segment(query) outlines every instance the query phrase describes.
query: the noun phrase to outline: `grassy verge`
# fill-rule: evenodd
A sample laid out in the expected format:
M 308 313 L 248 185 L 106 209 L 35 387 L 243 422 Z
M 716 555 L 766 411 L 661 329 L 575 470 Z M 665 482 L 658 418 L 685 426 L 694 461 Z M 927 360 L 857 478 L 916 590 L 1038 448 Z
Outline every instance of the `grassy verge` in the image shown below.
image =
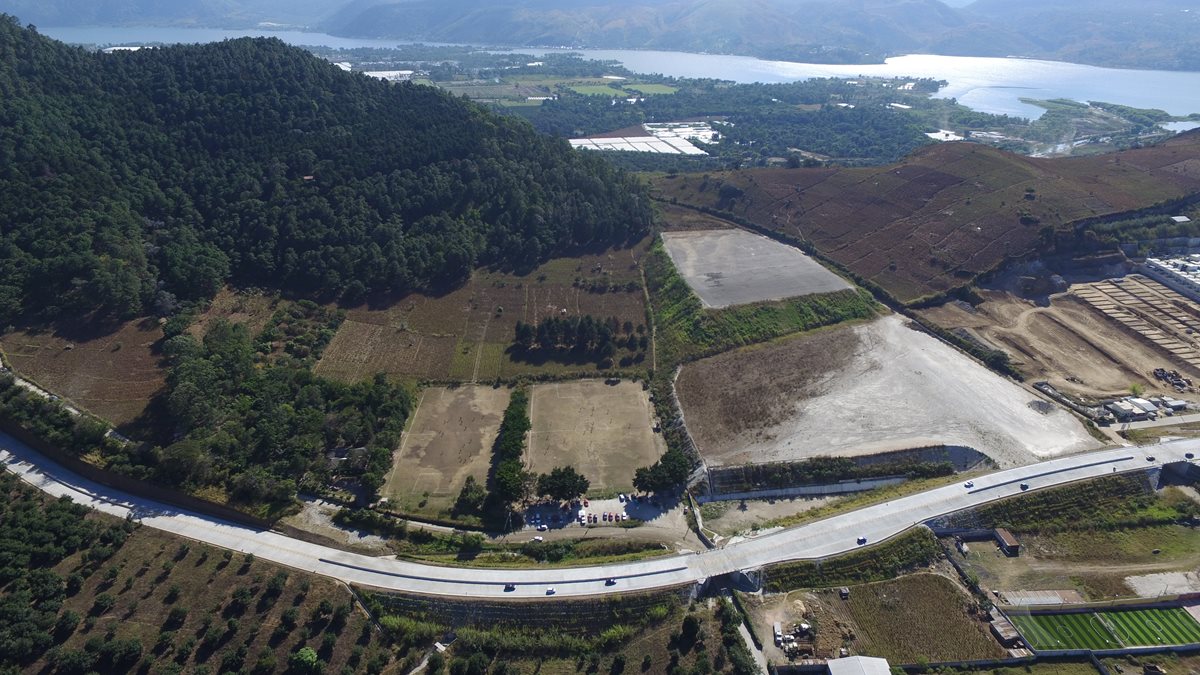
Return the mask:
M 1111 530 L 1169 524 L 1200 514 L 1200 507 L 1179 490 L 1169 489 L 1157 494 L 1150 487 L 1146 477 L 1142 474 L 1128 475 L 1122 474 L 1068 485 L 1002 500 L 976 509 L 949 517 L 946 522 L 967 526 L 1004 527 L 1020 533 L 1038 534 L 1084 530 Z
M 832 503 L 792 515 L 771 520 L 759 525 L 757 529 L 764 529 L 772 527 L 789 527 L 825 519 L 840 514 L 922 492 L 956 482 L 971 473 L 932 478 L 911 480 L 899 484 L 880 488 L 839 498 Z
M 824 560 L 787 563 L 770 567 L 766 572 L 766 589 L 772 592 L 780 592 L 803 588 L 825 588 L 834 586 L 858 584 L 894 578 L 904 572 L 927 566 L 940 556 L 940 548 L 934 535 L 927 528 L 916 528 L 878 545 L 866 547 L 844 555 Z
M 860 289 L 806 296 L 780 301 L 756 303 L 716 310 L 706 309 L 677 271 L 659 240 L 654 244 L 645 259 L 647 281 L 654 306 L 660 366 L 671 365 L 778 337 L 844 321 L 874 316 L 880 308 L 870 294 Z

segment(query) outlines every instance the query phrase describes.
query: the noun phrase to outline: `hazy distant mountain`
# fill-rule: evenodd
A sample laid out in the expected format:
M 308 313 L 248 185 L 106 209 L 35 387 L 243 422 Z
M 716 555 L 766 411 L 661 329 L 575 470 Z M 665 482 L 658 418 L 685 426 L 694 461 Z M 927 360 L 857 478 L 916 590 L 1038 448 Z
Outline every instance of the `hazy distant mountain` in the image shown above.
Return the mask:
M 1200 70 L 1200 9 L 1194 0 L 999 0 L 942 2 L 938 0 L 353 0 L 323 24 L 328 31 L 346 35 L 492 44 L 664 49 L 740 53 L 772 57 L 835 61 L 876 61 L 884 56 L 915 52 L 989 56 L 1017 55 L 1119 66 Z
M 1193 0 L 836 0 L 0 0 L 0 12 L 11 13 L 24 22 L 43 25 L 136 24 L 243 27 L 266 23 L 312 27 L 345 36 L 513 46 L 564 46 L 610 48 L 647 48 L 748 54 L 785 59 L 833 62 L 877 62 L 887 56 L 910 53 L 1047 58 L 1114 66 L 1191 70 L 1200 70 L 1200 4 Z
M 327 0 L 0 0 L 0 11 L 17 17 L 21 22 L 49 26 L 96 25 L 187 25 L 221 27 L 244 27 L 266 22 L 295 26 L 313 26 L 344 4 Z

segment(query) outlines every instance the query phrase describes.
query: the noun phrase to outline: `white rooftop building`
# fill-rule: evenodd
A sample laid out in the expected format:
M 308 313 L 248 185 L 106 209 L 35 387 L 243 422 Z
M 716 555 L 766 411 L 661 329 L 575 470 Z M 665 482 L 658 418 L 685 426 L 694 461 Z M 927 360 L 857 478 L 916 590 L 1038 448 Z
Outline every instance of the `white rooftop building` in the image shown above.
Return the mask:
M 1189 255 L 1167 258 L 1148 258 L 1140 267 L 1141 272 L 1188 297 L 1194 300 L 1200 301 L 1200 254 Z
M 890 665 L 886 659 L 873 657 L 854 656 L 831 660 L 826 664 L 830 675 L 891 675 Z

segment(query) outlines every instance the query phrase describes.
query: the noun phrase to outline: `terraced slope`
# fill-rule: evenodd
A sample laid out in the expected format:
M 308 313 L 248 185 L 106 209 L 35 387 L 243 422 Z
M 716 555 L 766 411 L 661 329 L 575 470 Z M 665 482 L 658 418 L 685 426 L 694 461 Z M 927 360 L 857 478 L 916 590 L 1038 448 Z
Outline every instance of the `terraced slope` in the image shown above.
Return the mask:
M 1084 219 L 1140 209 L 1200 193 L 1200 132 L 1192 132 L 1151 147 L 1086 158 L 1039 159 L 1020 156 L 973 143 L 948 143 L 924 148 L 896 165 L 866 168 L 768 169 L 662 177 L 655 183 L 661 197 L 684 204 L 716 210 L 812 244 L 814 248 L 865 279 L 877 283 L 902 302 L 910 302 L 961 286 L 1009 258 L 1052 246 L 1057 234 L 1072 232 L 1071 224 Z

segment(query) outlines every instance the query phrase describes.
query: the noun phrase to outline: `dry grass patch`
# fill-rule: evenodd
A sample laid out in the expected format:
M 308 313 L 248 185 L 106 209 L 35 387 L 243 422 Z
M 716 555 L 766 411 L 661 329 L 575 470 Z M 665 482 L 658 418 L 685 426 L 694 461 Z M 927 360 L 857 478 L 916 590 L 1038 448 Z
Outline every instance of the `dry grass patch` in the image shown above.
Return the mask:
M 104 328 L 87 326 L 83 329 L 64 327 L 44 331 L 18 330 L 0 336 L 0 347 L 15 370 L 75 404 L 118 426 L 131 423 L 144 412 L 151 399 L 165 385 L 165 373 L 156 347 L 164 334 L 155 319 L 143 318 Z
M 589 315 L 601 319 L 612 317 L 638 325 L 646 322 L 644 294 L 637 262 L 650 244 L 648 239 L 631 248 L 551 260 L 526 275 L 480 270 L 463 287 L 439 296 L 412 294 L 398 298 L 374 298 L 364 306 L 347 309 L 347 318 L 315 369 L 318 374 L 342 381 L 357 381 L 381 372 L 401 377 L 479 382 L 513 378 L 523 375 L 559 375 L 595 373 L 595 365 L 552 362 L 532 363 L 514 360 L 510 352 L 517 322 L 535 323 L 546 318 Z
M 472 475 L 481 484 L 485 484 L 491 459 L 491 450 L 510 396 L 510 389 L 487 386 L 464 386 L 455 388 L 433 387 L 423 391 L 411 424 L 394 456 L 393 467 L 380 493 L 406 513 L 422 513 L 447 517 L 467 477 Z
M 1002 658 L 1006 651 L 989 635 L 987 625 L 974 614 L 975 601 L 952 581 L 938 574 L 915 574 L 891 581 L 853 587 L 848 601 L 841 600 L 833 590 L 819 593 L 820 601 L 854 628 L 853 649 L 856 653 L 886 658 L 893 664 L 979 659 Z
M 651 464 L 667 450 L 661 436 L 653 431 L 653 413 L 647 394 L 639 383 L 624 381 L 613 385 L 599 380 L 580 381 L 537 385 L 532 390 L 530 413 L 532 423 L 527 454 L 529 467 L 536 472 L 547 472 L 558 466 L 572 465 L 591 481 L 592 493 L 626 491 L 631 488 L 634 468 Z

